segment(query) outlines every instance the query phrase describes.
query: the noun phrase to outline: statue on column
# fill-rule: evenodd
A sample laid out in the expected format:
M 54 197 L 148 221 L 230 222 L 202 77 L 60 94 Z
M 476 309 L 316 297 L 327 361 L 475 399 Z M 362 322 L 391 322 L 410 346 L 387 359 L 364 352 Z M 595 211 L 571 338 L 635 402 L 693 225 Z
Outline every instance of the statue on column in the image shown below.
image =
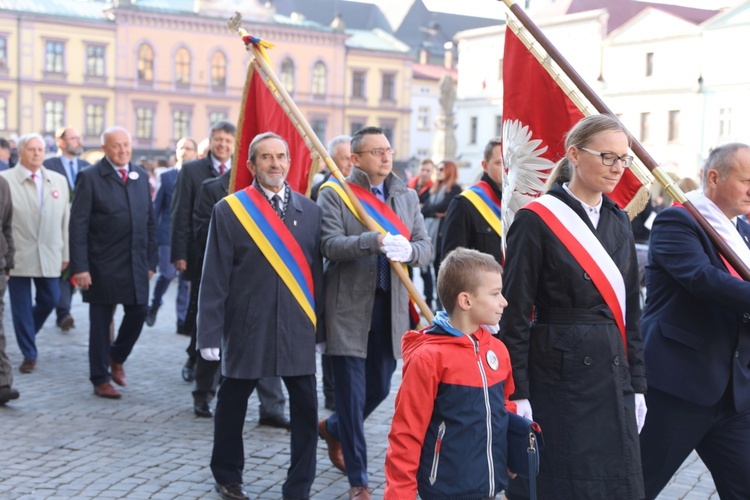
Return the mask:
M 432 158 L 436 163 L 445 159 L 455 159 L 457 147 L 455 132 L 455 119 L 454 106 L 456 98 L 456 94 L 455 83 L 450 73 L 446 72 L 441 77 L 439 82 L 440 94 L 440 111 L 436 123 L 436 129 L 432 145 Z

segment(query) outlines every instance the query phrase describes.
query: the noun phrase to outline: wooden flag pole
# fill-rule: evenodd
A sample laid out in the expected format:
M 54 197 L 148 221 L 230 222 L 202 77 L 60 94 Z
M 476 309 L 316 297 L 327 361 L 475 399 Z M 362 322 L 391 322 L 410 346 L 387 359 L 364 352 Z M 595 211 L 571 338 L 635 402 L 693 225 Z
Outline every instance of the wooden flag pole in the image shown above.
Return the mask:
M 332 173 L 340 183 L 347 196 L 348 196 L 358 215 L 369 231 L 378 232 L 378 228 L 373 220 L 366 212 L 360 201 L 352 191 L 345 178 L 331 158 L 327 151 L 279 80 L 256 42 L 247 40 L 248 34 L 240 25 L 241 17 L 239 13 L 235 13 L 228 23 L 230 28 L 237 32 L 246 42 L 246 49 L 252 52 L 254 56 L 253 64 L 260 70 L 266 84 L 271 92 L 287 113 L 300 134 L 311 143 L 314 150 L 326 163 Z M 389 260 L 391 267 L 397 275 L 418 307 L 423 316 L 431 323 L 434 317 L 432 312 L 415 286 L 402 263 Z
M 639 142 L 634 137 L 631 149 L 672 198 L 678 201 L 689 211 L 709 237 L 716 248 L 738 272 L 745 281 L 750 281 L 750 270 L 745 264 L 731 249 L 716 231 L 705 219 L 666 172 L 662 169 Z M 615 115 L 543 33 L 518 4 L 511 0 L 500 0 L 505 4 L 536 41 L 548 54 L 583 95 L 599 113 L 609 115 L 617 119 Z

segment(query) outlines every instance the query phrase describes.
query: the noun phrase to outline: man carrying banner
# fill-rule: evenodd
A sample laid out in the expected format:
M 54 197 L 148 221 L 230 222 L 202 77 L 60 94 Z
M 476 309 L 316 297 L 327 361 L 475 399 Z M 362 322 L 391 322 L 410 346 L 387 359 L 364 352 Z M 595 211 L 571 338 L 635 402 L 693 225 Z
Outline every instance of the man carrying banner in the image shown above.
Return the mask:
M 351 142 L 353 168 L 348 183 L 368 212 L 382 228 L 382 232 L 369 231 L 356 217 L 351 204 L 338 183 L 331 180 L 320 189 L 318 201 L 324 214 L 321 239 L 322 252 L 329 262 L 326 272 L 326 316 L 327 354 L 332 356 L 335 387 L 336 413 L 319 423 L 319 432 L 328 444 L 329 457 L 336 467 L 346 472 L 350 485 L 350 497 L 362 500 L 372 498 L 368 487 L 366 442 L 364 435 L 364 420 L 389 395 L 391 378 L 396 366 L 396 358 L 400 357 L 401 337 L 409 328 L 409 298 L 406 289 L 398 280 L 386 258 L 412 266 L 423 266 L 430 262 L 432 247 L 424 227 L 417 194 L 392 173 L 392 159 L 394 151 L 380 127 L 366 127 L 353 135 Z
M 503 259 L 502 238 L 501 193 L 503 163 L 502 140 L 498 137 L 490 140 L 485 147 L 482 165 L 484 173 L 480 181 L 452 200 L 446 213 L 441 255 L 446 255 L 455 248 L 460 247 L 474 249 L 493 256 L 501 265 Z
M 750 283 L 739 279 L 737 272 L 715 249 L 705 232 L 687 210 L 679 206 L 664 210 L 655 219 L 650 236 L 649 258 L 646 273 L 648 299 L 643 317 L 644 349 L 649 375 L 647 400 L 649 411 L 641 438 L 641 451 L 647 499 L 655 498 L 694 448 L 710 470 L 720 498 L 747 498 L 750 493 Z M 750 267 L 750 226 L 739 217 L 750 212 L 750 145 L 732 143 L 713 149 L 704 167 L 702 192 L 693 190 L 687 197 L 742 261 Z
M 218 392 L 214 429 L 214 442 L 211 464 L 217 490 L 225 500 L 247 498 L 242 482 L 244 459 L 242 433 L 248 399 L 261 377 L 281 376 L 289 392 L 291 425 L 291 464 L 282 491 L 284 498 L 309 498 L 316 468 L 317 412 L 315 337 L 319 299 L 322 292 L 322 259 L 320 251 L 321 211 L 313 202 L 292 190 L 286 180 L 289 169 L 289 147 L 279 135 L 268 132 L 255 136 L 250 145 L 247 165 L 255 179 L 252 185 L 225 198 L 214 207 L 209 229 L 204 270 L 200 287 L 197 345 L 203 358 L 212 361 L 221 361 L 223 379 Z

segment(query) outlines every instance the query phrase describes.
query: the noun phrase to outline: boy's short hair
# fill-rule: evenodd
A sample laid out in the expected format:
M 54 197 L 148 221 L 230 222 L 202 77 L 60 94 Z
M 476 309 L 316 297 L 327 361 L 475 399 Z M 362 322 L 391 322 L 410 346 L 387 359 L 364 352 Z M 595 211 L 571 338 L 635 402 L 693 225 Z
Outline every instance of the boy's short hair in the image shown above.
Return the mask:
M 474 293 L 481 284 L 479 275 L 483 272 L 494 272 L 502 274 L 502 267 L 491 255 L 474 250 L 459 247 L 448 253 L 440 265 L 437 281 L 438 296 L 448 315 L 452 314 L 457 302 L 458 295 L 463 292 Z

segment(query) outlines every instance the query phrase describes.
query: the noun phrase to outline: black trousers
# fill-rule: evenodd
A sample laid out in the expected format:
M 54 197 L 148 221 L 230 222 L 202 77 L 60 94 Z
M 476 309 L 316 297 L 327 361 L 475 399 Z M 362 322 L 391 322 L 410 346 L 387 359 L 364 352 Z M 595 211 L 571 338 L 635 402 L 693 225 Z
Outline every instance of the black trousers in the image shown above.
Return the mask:
M 118 363 L 124 363 L 132 350 L 141 332 L 148 310 L 147 304 L 139 305 L 124 305 L 124 316 L 116 337 L 113 343 L 110 343 L 110 329 L 116 304 L 89 304 L 89 319 L 90 323 L 89 346 L 90 381 L 95 386 L 111 380 L 109 369 L 109 358 Z
M 315 374 L 291 377 L 282 377 L 289 394 L 290 419 L 291 423 L 291 461 L 286 480 L 282 488 L 284 498 L 305 499 L 310 497 L 310 490 L 315 478 L 317 438 L 317 399 Z M 214 423 L 214 442 L 211 461 L 211 469 L 217 484 L 242 483 L 242 472 L 244 468 L 244 447 L 242 437 L 248 399 L 258 383 L 258 378 L 253 380 L 224 378 L 219 388 Z
M 645 425 L 640 435 L 642 463 L 647 500 L 656 498 L 691 452 L 695 449 L 711 473 L 719 495 L 723 499 L 750 499 L 750 411 L 740 412 L 735 410 L 731 390 L 727 391 L 720 401 L 712 407 L 699 406 L 649 387 L 646 397 L 648 411 Z

